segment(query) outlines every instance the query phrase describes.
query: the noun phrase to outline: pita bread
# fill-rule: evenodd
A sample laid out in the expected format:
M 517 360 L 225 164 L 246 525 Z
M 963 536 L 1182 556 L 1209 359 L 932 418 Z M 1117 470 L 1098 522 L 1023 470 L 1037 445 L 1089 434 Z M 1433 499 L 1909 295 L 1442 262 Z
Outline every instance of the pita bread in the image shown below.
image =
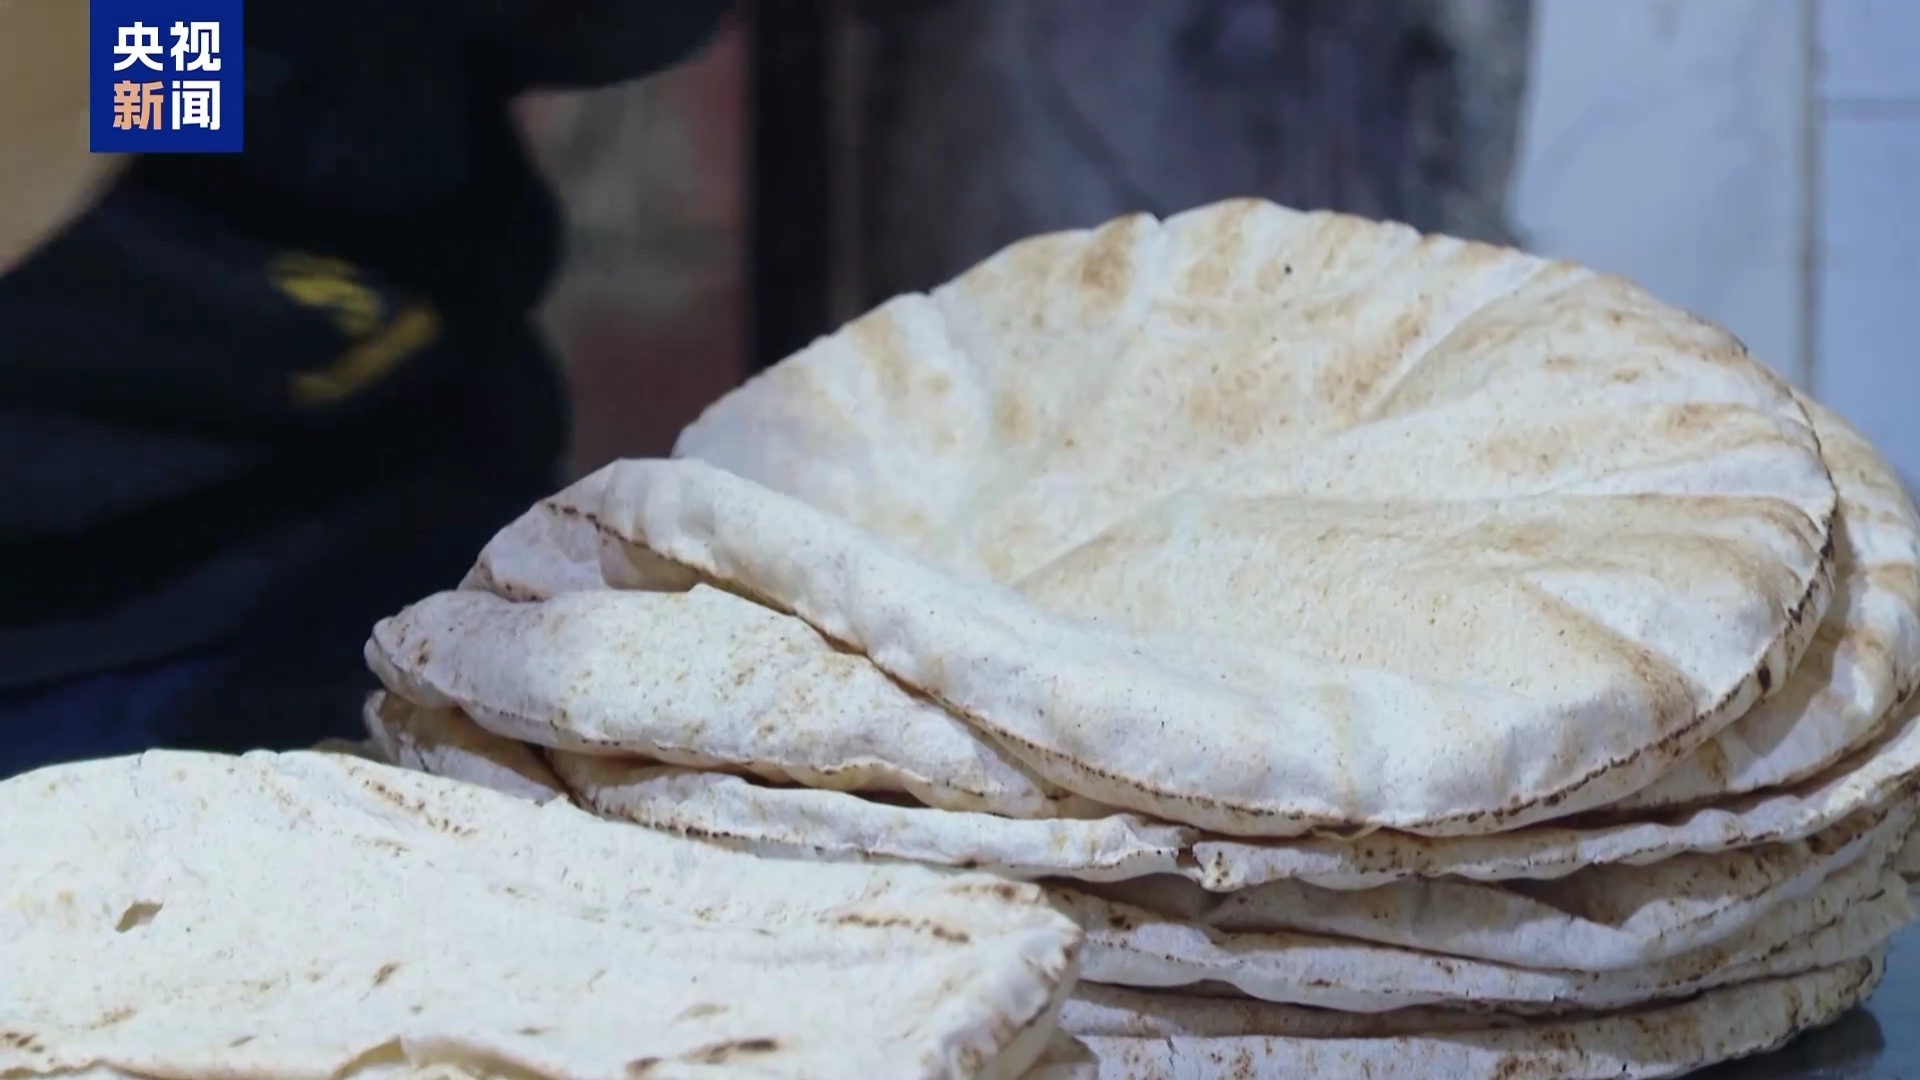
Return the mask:
M 538 806 L 473 787 L 331 754 L 155 754 L 45 769 L 0 784 L 1 940 L 7 941 L 7 980 L 0 980 L 0 1074 L 25 1079 L 101 1067 L 143 1076 L 354 1076 L 362 1067 L 453 1065 L 507 1076 L 626 1079 L 642 1076 L 1018 1077 L 1040 1056 L 1073 975 L 1074 927 L 1043 905 L 1038 890 L 978 875 L 950 875 L 919 868 L 776 864 L 645 830 L 603 823 L 560 801 Z
M 1351 1039 L 1523 1027 L 1529 1022 L 1525 1017 L 1478 1008 L 1412 1007 L 1388 1012 L 1356 1013 L 1240 998 L 1196 997 L 1185 993 L 1137 990 L 1082 981 L 1062 1007 L 1060 1029 L 1077 1037 L 1100 1036 L 1131 1038 L 1216 1038 L 1258 1035 L 1315 1039 Z M 1598 1014 L 1566 1014 L 1565 1019 Z
M 445 592 L 428 598 L 377 624 L 365 650 L 369 664 L 391 690 L 423 705 L 458 708 L 490 732 L 543 745 L 601 754 L 636 754 L 685 766 L 742 768 L 769 780 L 832 789 L 907 792 L 926 805 L 1027 817 L 1053 816 L 1058 810 L 1049 790 L 1017 762 L 939 706 L 906 692 L 863 658 L 838 651 L 807 624 L 717 589 L 699 585 L 687 592 L 600 591 L 564 593 L 540 602 L 517 603 L 480 591 Z
M 1126 813 L 1082 820 L 1053 819 L 1013 823 L 995 816 L 887 805 L 839 792 L 767 787 L 730 775 L 553 752 L 548 760 L 582 805 L 602 815 L 705 838 L 744 850 L 841 859 L 876 857 L 991 870 L 1021 878 L 1058 877 L 1104 882 L 1167 873 L 1189 877 L 1210 890 L 1229 893 L 1272 881 L 1297 880 L 1336 889 L 1364 889 L 1406 879 L 1455 876 L 1477 881 L 1558 878 L 1595 865 L 1646 865 L 1689 852 L 1710 853 L 1805 839 L 1866 809 L 1894 802 L 1920 773 L 1920 714 L 1819 777 L 1782 791 L 1757 793 L 1673 816 L 1587 827 L 1545 826 L 1485 837 L 1434 839 L 1382 831 L 1358 840 L 1305 839 L 1270 844 L 1205 838 L 1200 833 Z
M 369 695 L 362 714 L 373 745 L 384 763 L 476 785 L 538 803 L 571 796 L 536 751 L 523 744 L 494 735 L 453 710 L 420 708 L 393 695 L 377 692 Z
M 361 1065 L 341 1080 L 524 1080 L 523 1076 L 510 1070 L 492 1071 L 478 1067 L 438 1063 L 421 1066 L 381 1062 Z M 1059 1045 L 1050 1044 L 1038 1063 L 1020 1080 L 1095 1080 L 1098 1068 L 1089 1051 L 1072 1039 L 1055 1033 Z M 143 1078 L 109 1069 L 95 1068 L 61 1075 L 61 1080 L 148 1080 Z M 716 1074 L 711 1066 L 700 1065 L 700 1075 L 727 1075 L 724 1071 Z
M 1801 1032 L 1828 1024 L 1870 996 L 1884 975 L 1884 958 L 1875 956 L 1799 975 L 1728 987 L 1688 1000 L 1612 1015 L 1564 1018 L 1527 1026 L 1366 1037 L 1320 1038 L 1273 1034 L 1125 1037 L 1086 1034 L 1080 1040 L 1098 1063 L 1098 1080 L 1241 1080 L 1248 1077 L 1366 1076 L 1371 1080 L 1639 1080 L 1682 1075 L 1711 1064 L 1774 1050 Z
M 1708 799 L 1793 783 L 1820 771 L 1871 737 L 1886 723 L 1888 709 L 1911 701 L 1920 680 L 1920 520 L 1892 472 L 1864 438 L 1831 411 L 1802 397 L 1834 477 L 1839 503 L 1836 526 L 1839 591 L 1806 657 L 1779 693 L 1763 701 L 1651 787 L 1609 808 L 1627 813 L 1698 804 Z M 609 588 L 599 566 L 600 537 L 585 514 L 605 492 L 604 472 L 542 503 L 492 542 L 468 581 L 496 582 L 495 591 L 511 598 L 542 597 L 573 590 Z M 652 562 L 640 570 L 645 588 L 686 588 L 694 575 L 661 570 Z
M 1649 818 L 1595 821 L 1583 827 L 1548 825 L 1495 836 L 1436 840 L 1383 831 L 1356 842 L 1306 840 L 1284 845 L 1202 839 L 1193 849 L 1201 880 L 1210 888 L 1229 891 L 1272 880 L 1296 878 L 1338 888 L 1365 888 L 1402 878 L 1456 875 L 1477 880 L 1560 877 L 1591 865 L 1647 865 L 1683 852 L 1717 852 L 1805 838 L 1863 809 L 1898 798 L 1920 778 L 1920 702 L 1914 702 L 1897 726 L 1818 776 L 1791 787 L 1734 797 L 1721 803 Z
M 679 438 L 680 461 L 613 464 L 596 520 L 619 538 L 801 616 L 988 731 L 1048 779 L 1097 801 L 1242 837 L 1385 827 L 1434 835 L 1488 834 L 1601 806 L 1647 786 L 1786 678 L 1819 624 L 1830 585 L 1834 492 L 1803 408 L 1729 336 L 1618 280 L 1524 255 L 1351 218 L 1243 201 L 1022 241 L 933 293 L 895 299 L 722 399 Z
M 1814 896 L 1784 904 L 1741 933 L 1712 946 L 1643 967 L 1607 972 L 1571 972 L 1517 967 L 1318 935 L 1290 933 L 1227 934 L 1062 888 L 1053 890 L 1056 904 L 1083 926 L 1082 977 L 1088 982 L 1147 988 L 1173 988 L 1205 982 L 1226 983 L 1251 998 L 1354 1012 L 1378 1012 L 1423 1005 L 1477 1003 L 1507 1009 L 1614 1009 L 1765 977 L 1792 974 L 1853 959 L 1879 948 L 1915 917 L 1904 879 L 1883 868 L 1872 894 L 1842 905 Z M 1808 908 L 1841 908 L 1829 924 L 1806 929 Z
M 1836 486 L 1836 593 L 1806 655 L 1778 693 L 1760 703 L 1654 785 L 1611 806 L 1610 811 L 1632 814 L 1654 809 L 1690 805 L 1799 781 L 1833 764 L 1866 740 L 1920 689 L 1920 518 L 1898 477 L 1864 437 L 1829 409 L 1802 397 Z
M 581 805 L 601 815 L 760 854 L 832 860 L 894 859 L 938 865 L 977 868 L 1020 877 L 1040 877 L 1070 865 L 1070 876 L 1087 880 L 1111 880 L 1178 871 L 1192 831 L 1127 814 L 1087 820 L 1002 818 L 991 815 L 893 806 L 842 793 L 803 788 L 767 788 L 724 774 L 551 751 L 546 755 L 555 772 Z
M 488 591 L 512 600 L 542 599 L 561 592 L 606 587 L 598 566 L 598 531 L 582 514 L 596 506 L 604 495 L 605 471 L 593 473 L 541 501 L 495 535 L 484 548 L 459 588 Z
M 1108 849 L 1089 853 L 1094 873 L 1119 884 L 1091 890 L 1093 899 L 1226 935 L 1292 930 L 1526 966 L 1602 971 L 1637 967 L 1687 954 L 1750 930 L 1771 914 L 1767 934 L 1747 932 L 1742 947 L 1754 955 L 1835 921 L 1847 905 L 1880 891 L 1889 861 L 1911 832 L 1916 806 L 1911 800 L 1859 815 L 1806 841 L 1714 855 L 1680 856 L 1643 868 L 1594 868 L 1562 880 L 1514 888 L 1445 880 L 1407 883 L 1363 892 L 1336 892 L 1283 882 L 1228 896 L 1209 894 L 1171 874 L 1127 880 L 1129 835 L 1107 836 Z M 501 767 L 485 759 L 528 753 L 524 746 L 486 734 L 454 712 L 417 711 L 434 727 L 464 725 L 463 744 L 492 747 L 476 762 L 436 761 L 440 774 L 489 784 Z M 620 787 L 595 783 L 594 775 L 644 773 L 646 766 L 559 754 L 553 758 L 563 775 L 604 802 Z M 888 846 L 900 858 L 912 858 L 928 838 L 889 823 L 919 817 L 916 811 L 870 804 L 873 811 L 871 847 Z M 653 800 L 664 807 L 699 803 L 710 779 L 737 779 L 667 769 Z M 754 844 L 758 853 L 808 859 L 846 858 L 849 852 L 794 845 Z M 1176 867 L 1177 851 L 1140 844 L 1140 855 Z M 1047 822 L 1022 822 L 1033 845 L 1047 842 Z M 667 819 L 641 823 L 702 836 Z M 832 793 L 789 791 L 799 801 Z M 676 796 L 675 781 L 686 781 L 687 798 Z
M 483 550 L 459 588 L 490 592 L 508 599 L 522 601 L 543 600 L 562 593 L 613 588 L 600 566 L 601 534 L 586 513 L 596 508 L 604 495 L 606 474 L 602 469 L 539 502 L 497 534 Z M 700 581 L 692 571 L 662 559 L 624 552 L 616 559 L 618 587 L 656 591 L 687 591 Z
M 1229 935 L 1291 931 L 1339 937 L 1528 967 L 1613 972 L 1671 959 L 1733 937 L 1784 905 L 1828 884 L 1853 900 L 1879 884 L 1893 856 L 1911 833 L 1916 805 L 1909 799 L 1894 807 L 1864 813 L 1805 841 L 1716 854 L 1678 856 L 1646 867 L 1595 867 L 1555 881 L 1488 884 L 1449 878 L 1401 882 L 1363 891 L 1337 891 L 1285 880 L 1230 894 L 1211 893 L 1185 878 L 1167 875 L 1080 888 L 1093 896 Z M 1834 913 L 1810 910 L 1803 932 Z

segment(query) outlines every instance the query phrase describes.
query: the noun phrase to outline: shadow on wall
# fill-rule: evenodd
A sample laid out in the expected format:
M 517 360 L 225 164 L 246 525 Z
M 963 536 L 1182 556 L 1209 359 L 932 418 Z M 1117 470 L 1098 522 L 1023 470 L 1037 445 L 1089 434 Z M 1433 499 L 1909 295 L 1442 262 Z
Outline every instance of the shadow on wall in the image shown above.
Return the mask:
M 693 62 L 656 78 L 598 92 L 538 95 L 522 103 L 522 121 L 541 166 L 557 189 L 569 220 L 567 257 L 542 319 L 567 369 L 575 412 L 573 471 L 582 474 L 618 457 L 665 455 L 678 431 L 744 376 L 743 40 L 738 29 L 729 29 Z

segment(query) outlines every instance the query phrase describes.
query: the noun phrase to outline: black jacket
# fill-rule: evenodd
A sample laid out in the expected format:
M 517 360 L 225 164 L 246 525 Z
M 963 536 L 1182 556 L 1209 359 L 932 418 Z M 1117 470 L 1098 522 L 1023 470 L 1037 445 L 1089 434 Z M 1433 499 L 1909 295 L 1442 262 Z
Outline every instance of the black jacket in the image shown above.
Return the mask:
M 141 158 L 94 209 L 0 280 L 0 686 L 27 684 L 178 652 L 240 631 L 318 567 L 364 565 L 407 519 L 426 527 L 504 492 L 510 503 L 551 484 L 565 444 L 564 395 L 528 320 L 558 266 L 559 213 L 512 131 L 508 102 L 523 90 L 596 86 L 644 75 L 690 55 L 717 24 L 726 4 L 696 0 L 337 0 L 248 6 L 245 153 Z

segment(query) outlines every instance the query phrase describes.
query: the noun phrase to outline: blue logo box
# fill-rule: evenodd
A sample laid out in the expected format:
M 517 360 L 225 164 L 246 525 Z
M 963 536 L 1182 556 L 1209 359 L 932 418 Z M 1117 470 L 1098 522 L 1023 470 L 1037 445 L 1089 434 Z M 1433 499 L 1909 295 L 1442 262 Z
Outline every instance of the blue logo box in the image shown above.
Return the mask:
M 90 149 L 97 153 L 238 153 L 244 145 L 244 47 L 243 0 L 89 0 Z

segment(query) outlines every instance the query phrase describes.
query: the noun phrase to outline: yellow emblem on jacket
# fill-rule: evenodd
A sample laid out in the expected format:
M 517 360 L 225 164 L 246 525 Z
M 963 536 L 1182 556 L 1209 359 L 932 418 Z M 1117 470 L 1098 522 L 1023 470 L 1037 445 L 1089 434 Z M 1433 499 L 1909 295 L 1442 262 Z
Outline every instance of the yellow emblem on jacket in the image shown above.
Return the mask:
M 338 329 L 354 342 L 328 367 L 295 374 L 290 389 L 296 401 L 307 406 L 328 406 L 350 397 L 439 337 L 441 325 L 437 311 L 425 300 L 410 300 L 391 312 L 379 293 L 361 282 L 354 267 L 343 260 L 301 253 L 277 259 L 268 272 L 276 288 L 299 305 L 328 312 Z

